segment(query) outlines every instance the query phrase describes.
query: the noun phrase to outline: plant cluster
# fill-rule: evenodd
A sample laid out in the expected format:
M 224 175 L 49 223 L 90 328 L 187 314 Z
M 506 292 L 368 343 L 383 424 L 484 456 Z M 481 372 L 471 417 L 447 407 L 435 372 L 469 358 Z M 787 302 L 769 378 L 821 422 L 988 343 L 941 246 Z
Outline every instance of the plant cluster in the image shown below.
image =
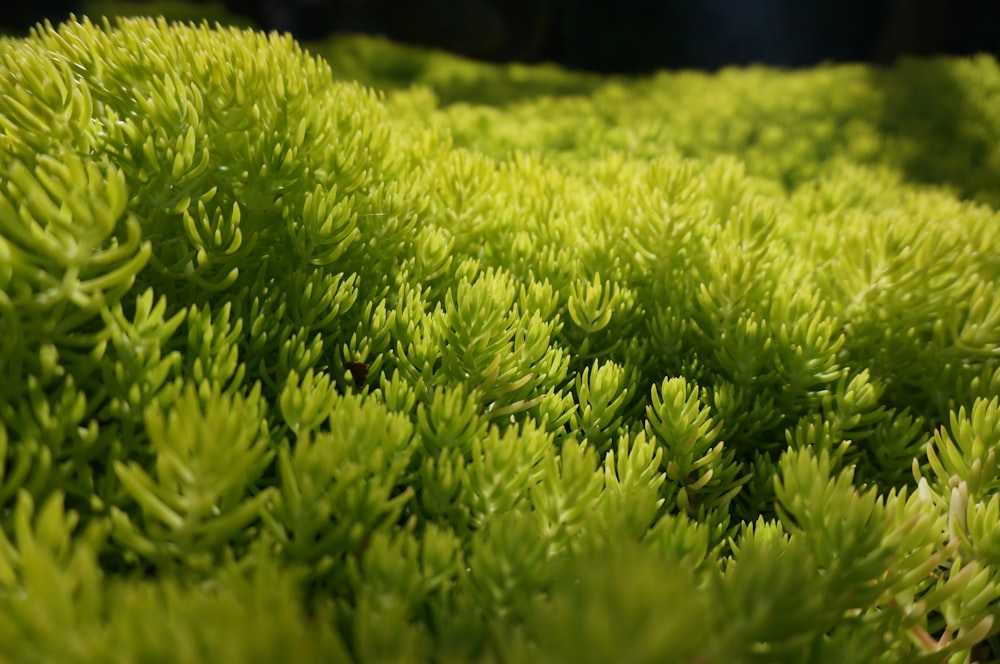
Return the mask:
M 429 662 L 968 662 L 1000 656 L 1000 312 L 997 214 L 985 183 L 998 161 L 1000 67 L 989 59 L 910 62 L 887 72 L 840 66 L 793 74 L 758 69 L 597 81 L 552 69 L 461 67 L 524 93 L 513 104 L 440 102 L 425 84 L 378 91 L 342 79 L 385 66 L 386 43 L 356 40 L 355 70 L 339 70 L 279 35 L 137 19 L 95 24 L 85 19 L 0 42 L 0 661 L 21 662 Z M 933 98 L 927 115 L 898 109 L 871 123 L 878 89 Z M 951 111 L 955 94 L 967 113 L 953 123 L 979 152 L 928 154 L 956 137 L 935 132 Z M 447 82 L 452 59 L 436 55 L 426 81 Z M 947 188 L 918 184 L 948 167 Z M 926 143 L 909 133 L 927 119 Z

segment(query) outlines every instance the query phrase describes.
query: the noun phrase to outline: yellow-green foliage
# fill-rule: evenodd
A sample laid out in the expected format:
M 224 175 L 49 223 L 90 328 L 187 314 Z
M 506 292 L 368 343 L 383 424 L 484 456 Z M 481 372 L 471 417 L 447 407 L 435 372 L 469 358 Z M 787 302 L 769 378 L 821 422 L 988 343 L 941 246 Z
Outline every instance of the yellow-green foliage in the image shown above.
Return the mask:
M 759 69 L 610 80 L 547 68 L 487 67 L 363 38 L 318 45 L 316 58 L 285 36 L 147 20 L 69 23 L 0 46 L 0 662 L 482 661 L 543 662 L 965 662 L 996 657 L 1000 607 L 1000 317 L 997 198 L 1000 68 L 990 59 L 913 61 L 887 71 L 843 66 L 788 73 Z

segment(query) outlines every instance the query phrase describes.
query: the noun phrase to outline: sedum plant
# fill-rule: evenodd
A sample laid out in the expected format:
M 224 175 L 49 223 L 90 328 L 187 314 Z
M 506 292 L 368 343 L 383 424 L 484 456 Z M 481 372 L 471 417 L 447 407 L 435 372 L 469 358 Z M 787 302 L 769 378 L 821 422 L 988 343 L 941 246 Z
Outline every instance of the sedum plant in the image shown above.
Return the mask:
M 313 45 L 314 56 L 284 35 L 146 19 L 78 20 L 0 44 L 0 662 L 321 662 L 986 662 L 1000 658 L 999 333 L 996 191 L 999 67 L 989 59 L 906 61 L 889 71 L 842 65 L 791 73 L 757 69 L 606 79 L 545 68 L 474 66 L 442 54 L 422 54 L 415 70 L 399 65 L 415 53 L 365 37 Z

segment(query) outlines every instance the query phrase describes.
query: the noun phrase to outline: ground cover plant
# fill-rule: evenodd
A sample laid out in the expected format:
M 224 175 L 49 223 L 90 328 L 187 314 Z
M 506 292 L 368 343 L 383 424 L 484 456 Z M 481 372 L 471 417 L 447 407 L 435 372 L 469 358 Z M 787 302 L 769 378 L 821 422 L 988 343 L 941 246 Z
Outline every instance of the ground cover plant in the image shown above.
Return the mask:
M 989 661 L 997 657 L 1000 550 L 1000 311 L 996 176 L 1000 167 L 1000 68 L 990 59 L 911 61 L 885 71 L 845 65 L 792 73 L 757 69 L 605 79 L 543 67 L 487 67 L 363 38 L 302 47 L 285 36 L 139 19 L 47 27 L 0 45 L 0 661 L 21 662 L 943 662 Z

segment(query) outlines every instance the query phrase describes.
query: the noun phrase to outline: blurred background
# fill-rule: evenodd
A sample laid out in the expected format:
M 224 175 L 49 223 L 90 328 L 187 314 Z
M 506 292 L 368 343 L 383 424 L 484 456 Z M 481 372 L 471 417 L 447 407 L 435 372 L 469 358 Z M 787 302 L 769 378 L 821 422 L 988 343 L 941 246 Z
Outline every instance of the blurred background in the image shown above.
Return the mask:
M 904 55 L 1000 53 L 1000 0 L 395 0 L 216 0 L 212 2 L 102 2 L 82 0 L 36 0 L 6 3 L 0 11 L 0 23 L 8 33 L 23 34 L 32 24 L 47 18 L 56 23 L 72 14 L 101 14 L 124 5 L 132 9 L 110 13 L 136 13 L 201 18 L 290 32 L 304 42 L 319 39 L 336 32 L 376 34 L 404 43 L 435 47 L 472 58 L 500 62 L 555 62 L 571 68 L 598 72 L 641 73 L 659 69 L 691 68 L 713 70 L 726 66 L 756 63 L 796 68 L 824 62 L 860 62 L 889 63 Z

